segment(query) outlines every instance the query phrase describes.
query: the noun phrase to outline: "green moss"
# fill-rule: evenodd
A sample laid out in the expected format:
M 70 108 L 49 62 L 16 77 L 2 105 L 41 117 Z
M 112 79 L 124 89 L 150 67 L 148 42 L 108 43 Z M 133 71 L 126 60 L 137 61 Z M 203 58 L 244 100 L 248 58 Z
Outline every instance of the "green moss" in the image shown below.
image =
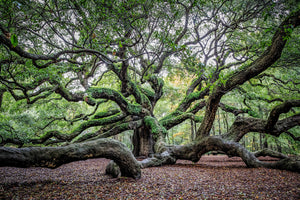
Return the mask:
M 95 100 L 93 97 L 89 96 L 84 96 L 83 99 L 86 103 L 93 106 L 97 104 L 96 98 Z
M 150 90 L 143 88 L 141 88 L 142 92 L 148 97 L 154 97 L 155 95 L 155 93 Z
M 193 100 L 199 99 L 201 94 L 202 94 L 202 91 L 196 91 L 198 92 L 193 92 L 186 96 L 180 104 L 179 106 L 180 108 L 180 105 L 190 102 L 195 101 Z
M 257 113 L 251 110 L 250 109 L 247 113 L 251 116 L 255 118 L 258 118 L 259 116 Z
M 121 68 L 122 64 L 122 62 L 118 62 L 120 63 L 116 63 L 112 64 L 113 70 L 118 73 L 120 73 Z
M 127 111 L 128 113 L 133 115 L 137 115 L 141 114 L 142 110 L 142 106 L 138 104 L 128 104 L 127 107 Z
M 162 87 L 164 84 L 164 80 L 161 78 L 157 78 L 158 83 L 159 87 Z
M 156 118 L 154 118 L 150 116 L 146 116 L 144 119 L 144 121 L 145 125 L 149 128 L 151 133 L 152 133 L 153 139 L 156 140 L 158 139 L 159 135 L 161 132 L 162 131 L 160 126 L 155 119 Z
M 111 115 L 111 116 L 99 119 L 91 119 L 81 124 L 72 131 L 71 134 L 74 136 L 79 134 L 85 130 L 91 127 L 104 125 L 113 123 L 119 120 L 121 113 L 116 113 L 118 114 Z
M 167 134 L 167 130 L 154 118 L 150 116 L 146 116 L 144 119 L 145 126 L 149 128 L 151 133 L 152 133 L 154 140 L 157 140 L 158 138 L 161 134 L 165 135 Z
M 174 119 L 176 117 L 184 113 L 185 112 L 182 112 L 177 110 L 175 111 L 161 119 L 160 122 L 162 125 L 167 125 L 165 124 L 169 123 L 169 121 Z
M 132 88 L 135 97 L 138 103 L 142 105 L 146 108 L 151 110 L 152 108 L 151 103 L 147 96 L 143 93 L 142 93 L 140 88 L 136 83 L 132 82 L 130 82 L 131 90 Z
M 144 119 L 145 125 L 150 128 L 152 133 L 154 134 L 158 134 L 159 132 L 159 128 L 157 124 L 156 123 L 155 118 L 154 118 L 150 116 L 146 116 Z
M 91 88 L 87 91 L 93 96 L 91 97 L 100 98 L 106 98 L 115 101 L 120 107 L 124 112 L 124 110 L 128 113 L 134 115 L 140 115 L 142 111 L 142 106 L 138 104 L 131 104 L 120 92 L 107 88 Z
M 122 96 L 122 94 L 115 90 L 107 88 L 102 88 L 92 87 L 87 90 L 88 93 L 91 93 L 92 97 L 95 98 L 100 98 L 106 96 Z
M 198 123 L 202 122 L 204 117 L 202 116 L 194 116 L 194 120 L 197 124 Z
M 119 127 L 121 130 L 125 130 L 129 129 L 129 123 L 123 123 L 119 125 Z
M 151 76 L 151 74 L 150 73 L 146 73 L 143 78 L 145 79 L 143 80 L 150 80 Z
M 228 110 L 238 110 L 238 109 L 232 106 L 231 106 L 224 104 L 225 109 Z
M 120 112 L 117 108 L 116 110 L 107 111 L 101 112 L 96 113 L 93 118 L 96 119 L 102 118 L 117 114 L 117 113 L 121 113 Z
M 119 92 L 115 90 L 108 88 L 104 88 L 92 87 L 87 90 L 87 91 L 92 97 L 97 99 L 98 98 L 102 98 L 112 100 L 119 104 L 127 105 L 128 103 L 126 98 Z

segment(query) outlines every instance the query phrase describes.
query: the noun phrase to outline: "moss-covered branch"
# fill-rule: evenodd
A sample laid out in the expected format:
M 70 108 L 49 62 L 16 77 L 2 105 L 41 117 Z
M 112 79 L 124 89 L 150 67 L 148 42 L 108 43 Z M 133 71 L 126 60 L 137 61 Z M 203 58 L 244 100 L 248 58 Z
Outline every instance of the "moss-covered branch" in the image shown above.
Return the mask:
M 197 102 L 197 103 L 192 106 L 194 107 L 192 107 L 188 110 L 187 111 L 188 113 L 192 113 L 195 114 L 199 111 L 206 106 L 206 102 L 204 101 L 199 101 L 201 102 Z
M 262 150 L 254 152 L 254 155 L 257 157 L 264 156 L 268 156 L 276 158 L 283 159 L 288 158 L 288 156 L 279 152 L 274 151 L 270 149 L 262 149 Z
M 42 147 L 20 148 L 16 148 L 0 147 L 0 166 L 28 167 L 40 167 L 55 168 L 61 165 L 75 161 L 88 159 L 93 158 L 106 158 L 114 160 L 120 168 L 122 176 L 132 177 L 136 179 L 140 178 L 141 176 L 140 164 L 136 160 L 130 150 L 123 144 L 118 141 L 107 139 L 100 139 L 96 140 L 82 143 L 74 144 L 62 147 Z
M 182 112 L 176 111 L 172 113 L 163 118 L 159 121 L 161 125 L 162 125 L 168 130 L 177 125 L 183 122 L 188 119 L 191 119 L 198 123 L 202 121 L 203 118 L 199 116 L 197 116 L 192 113 L 186 112 Z
M 280 114 L 289 112 L 292 107 L 300 107 L 300 100 L 290 100 L 292 101 L 287 101 L 279 105 L 272 109 L 272 110 L 269 115 L 266 126 L 266 129 L 271 132 L 277 122 L 279 118 Z
M 127 94 L 124 96 L 129 96 L 131 93 L 135 98 L 136 102 L 146 109 L 151 110 L 152 110 L 152 105 L 147 95 L 144 94 L 142 88 L 136 83 L 132 81 L 128 75 L 128 71 L 127 71 L 129 66 L 128 63 L 124 62 L 120 63 L 122 64 L 115 64 L 111 65 L 111 67 L 112 69 L 119 78 L 121 82 L 121 90 L 122 94 Z
M 295 28 L 300 25 L 300 9 L 294 13 L 281 23 L 277 30 L 272 39 L 272 43 L 271 44 L 260 57 L 250 64 L 242 69 L 238 70 L 226 78 L 226 84 L 222 88 L 223 91 L 229 91 L 233 89 L 238 85 L 240 85 L 263 72 L 264 71 L 273 64 L 279 59 L 287 41 L 286 37 L 287 37 L 292 33 L 285 31 L 286 27 L 291 25 Z
M 197 91 L 187 94 L 183 100 L 181 102 L 176 110 L 178 111 L 185 112 L 190 106 L 194 101 L 202 99 L 207 95 L 208 95 L 209 89 L 209 87 L 206 87 L 206 88 L 200 91 Z
M 152 105 L 148 97 L 148 96 L 145 95 L 137 84 L 131 81 L 130 81 L 128 85 L 129 85 L 128 90 L 129 88 L 132 92 L 132 93 L 136 100 L 136 102 L 143 106 L 145 108 L 152 111 Z
M 88 91 L 92 97 L 93 98 L 97 99 L 100 98 L 108 99 L 116 102 L 119 106 L 123 112 L 133 115 L 141 115 L 143 110 L 142 111 L 142 106 L 138 104 L 133 104 L 128 101 L 121 93 L 115 90 L 107 88 L 98 88 L 92 87 L 94 88 L 90 88 Z
M 113 126 L 112 128 L 105 132 L 101 134 L 97 134 L 96 136 L 90 138 L 86 138 L 89 140 L 87 141 L 94 140 L 100 138 L 107 138 L 121 133 L 128 130 L 134 130 L 142 126 L 143 123 L 142 120 L 136 120 L 138 121 L 133 121 L 122 123 L 118 125 Z
M 50 139 L 54 139 L 54 138 L 59 142 L 63 141 L 65 142 L 69 142 L 79 135 L 80 134 L 85 130 L 89 128 L 98 126 L 102 126 L 115 123 L 120 121 L 126 117 L 126 115 L 122 113 L 116 113 L 116 114 L 106 117 L 98 119 L 93 118 L 89 120 L 82 123 L 77 127 L 69 133 L 64 133 L 60 131 L 56 130 L 52 130 L 46 132 L 40 136 L 35 138 L 29 139 L 26 143 L 39 144 L 46 144 Z M 19 145 L 21 144 L 25 144 L 21 140 L 15 139 L 13 140 L 9 138 L 5 139 L 4 138 L 1 144 L 3 145 L 5 144 L 14 142 L 14 143 Z
M 151 74 L 147 74 L 149 75 L 143 77 L 143 81 L 145 81 L 145 80 L 149 82 L 151 87 L 154 91 L 154 95 L 152 94 L 151 93 L 152 102 L 152 106 L 154 106 L 159 99 L 160 99 L 163 94 L 163 89 L 164 83 L 163 79 L 160 78 L 155 75 Z
M 197 162 L 200 160 L 201 156 L 208 152 L 213 151 L 219 151 L 223 152 L 230 157 L 236 156 L 241 158 L 245 162 L 246 166 L 251 168 L 262 167 L 277 169 L 293 171 L 300 172 L 300 160 L 296 158 L 282 157 L 276 153 L 276 157 L 280 157 L 284 159 L 271 163 L 263 162 L 259 161 L 256 156 L 261 155 L 265 155 L 271 152 L 267 152 L 267 151 L 255 154 L 250 152 L 237 142 L 227 141 L 221 138 L 217 137 L 208 136 L 201 139 L 190 144 L 182 146 L 174 146 L 170 147 L 165 151 L 161 153 L 156 155 L 152 158 L 146 159 L 140 162 L 143 168 L 163 165 L 176 163 L 176 160 L 180 159 L 194 161 L 192 162 Z
M 255 112 L 248 108 L 242 109 L 237 108 L 233 106 L 231 106 L 221 103 L 219 103 L 219 107 L 226 112 L 228 112 L 232 113 L 236 116 L 243 113 L 246 113 L 253 117 L 257 117 L 257 114 Z
M 271 130 L 266 128 L 267 120 L 259 119 L 255 118 L 251 118 L 237 117 L 227 133 L 223 135 L 223 138 L 234 141 L 238 142 L 244 135 L 250 132 L 254 132 L 265 133 L 278 137 L 279 136 L 283 133 L 296 126 L 300 126 L 300 114 L 298 114 L 293 116 L 285 118 L 281 120 L 278 120 L 274 127 Z
M 194 162 L 198 161 L 202 155 L 210 151 L 221 151 L 230 156 L 236 156 L 241 157 L 247 166 L 253 168 L 258 167 L 262 167 L 293 171 L 300 172 L 300 160 L 293 158 L 286 158 L 274 163 L 268 163 L 262 162 L 257 159 L 255 155 L 247 150 L 237 142 L 227 141 L 222 139 L 218 137 L 206 137 L 190 145 L 174 147 L 171 151 L 171 155 L 177 159 L 183 159 L 190 160 Z

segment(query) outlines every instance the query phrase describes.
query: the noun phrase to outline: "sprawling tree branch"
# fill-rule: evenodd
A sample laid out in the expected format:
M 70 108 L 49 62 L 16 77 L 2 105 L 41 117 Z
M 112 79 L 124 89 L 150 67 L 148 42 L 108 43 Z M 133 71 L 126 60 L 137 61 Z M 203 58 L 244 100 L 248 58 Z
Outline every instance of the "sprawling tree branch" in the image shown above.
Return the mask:
M 123 144 L 117 141 L 108 139 L 99 139 L 93 141 L 65 146 L 63 147 L 38 147 L 22 148 L 18 148 L 0 147 L 0 166 L 28 167 L 40 167 L 55 168 L 60 166 L 60 165 L 75 161 L 88 159 L 93 158 L 106 158 L 114 160 L 120 168 L 122 176 L 126 176 L 131 177 L 137 179 L 141 177 L 141 173 L 140 166 L 128 148 Z
M 300 126 L 300 116 L 299 114 L 277 121 L 277 122 L 272 130 L 267 129 L 266 127 L 267 121 L 262 119 L 252 118 L 237 117 L 227 133 L 223 135 L 224 138 L 228 140 L 232 140 L 237 142 L 246 134 L 250 132 L 266 133 L 277 137 L 283 133 L 296 126 Z
M 287 101 L 282 104 L 279 105 L 272 109 L 272 111 L 271 111 L 267 121 L 266 128 L 268 131 L 272 131 L 279 118 L 280 114 L 289 112 L 292 107 L 300 107 L 300 100 L 290 100 L 292 101 Z
M 197 132 L 197 137 L 203 137 L 208 135 L 210 131 L 214 121 L 218 105 L 223 95 L 240 85 L 264 71 L 273 64 L 280 58 L 282 52 L 287 41 L 286 38 L 290 33 L 285 30 L 287 26 L 291 26 L 296 27 L 300 25 L 300 11 L 298 10 L 281 23 L 274 35 L 271 44 L 260 57 L 250 64 L 243 68 L 236 71 L 226 78 L 226 84 L 219 83 L 219 85 L 215 87 L 207 102 L 206 107 L 206 112 L 202 123 Z

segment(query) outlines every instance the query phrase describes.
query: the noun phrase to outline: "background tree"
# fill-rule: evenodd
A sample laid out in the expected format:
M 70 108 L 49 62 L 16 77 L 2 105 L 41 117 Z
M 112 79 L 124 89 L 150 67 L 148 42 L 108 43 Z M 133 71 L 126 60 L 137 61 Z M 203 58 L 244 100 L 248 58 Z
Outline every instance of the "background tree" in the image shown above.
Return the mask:
M 222 151 L 230 156 L 240 156 L 250 168 L 261 166 L 293 170 L 299 170 L 300 162 L 282 155 L 286 160 L 271 164 L 260 162 L 254 155 L 275 155 L 273 151 L 265 151 L 254 154 L 238 143 L 248 133 L 266 134 L 278 137 L 284 133 L 290 137 L 287 141 L 299 141 L 299 83 L 297 82 L 299 58 L 299 42 L 297 41 L 299 20 L 299 6 L 294 6 L 296 1 L 281 2 L 265 1 L 151 1 L 145 0 L 133 1 L 104 1 L 100 0 L 88 1 L 83 0 L 65 1 L 45 0 L 47 1 L 1 1 L 1 22 L 0 26 L 1 60 L 1 138 L 1 145 L 15 144 L 19 146 L 44 145 L 60 146 L 48 148 L 40 147 L 25 149 L 0 148 L 0 158 L 2 165 L 11 165 L 20 166 L 27 158 L 26 165 L 55 167 L 66 162 L 100 156 L 113 159 L 121 168 L 122 175 L 140 177 L 139 165 L 145 167 L 173 163 L 178 159 L 198 161 L 203 154 L 213 150 Z M 132 135 L 133 155 L 138 156 L 155 156 L 138 163 L 120 142 L 101 138 L 112 137 L 129 130 L 133 131 Z M 185 145 L 177 146 L 166 145 L 166 139 L 171 138 L 174 144 L 176 135 L 171 129 L 189 120 L 189 132 L 182 132 L 180 143 L 189 138 Z M 221 130 L 221 115 L 225 127 L 226 131 Z M 131 171 L 126 171 L 126 164 Z M 257 143 L 254 136 L 252 142 Z

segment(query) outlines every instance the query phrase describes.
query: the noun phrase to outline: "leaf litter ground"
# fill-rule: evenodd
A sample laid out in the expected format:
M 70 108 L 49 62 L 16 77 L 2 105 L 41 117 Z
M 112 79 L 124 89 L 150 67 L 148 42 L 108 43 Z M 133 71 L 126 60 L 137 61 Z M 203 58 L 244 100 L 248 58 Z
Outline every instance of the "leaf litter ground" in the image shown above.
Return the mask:
M 156 199 L 262 199 L 300 199 L 300 174 L 288 171 L 259 168 L 247 168 L 240 158 L 229 158 L 226 156 L 203 156 L 198 163 L 194 163 L 187 161 L 179 161 L 174 165 L 142 169 L 142 178 L 138 180 L 134 180 L 130 178 L 111 178 L 105 174 L 105 167 L 109 161 L 105 159 L 94 159 L 70 163 L 62 166 L 56 169 L 36 168 L 28 168 L 0 167 L 0 199 Z M 262 158 L 270 162 L 272 158 Z

